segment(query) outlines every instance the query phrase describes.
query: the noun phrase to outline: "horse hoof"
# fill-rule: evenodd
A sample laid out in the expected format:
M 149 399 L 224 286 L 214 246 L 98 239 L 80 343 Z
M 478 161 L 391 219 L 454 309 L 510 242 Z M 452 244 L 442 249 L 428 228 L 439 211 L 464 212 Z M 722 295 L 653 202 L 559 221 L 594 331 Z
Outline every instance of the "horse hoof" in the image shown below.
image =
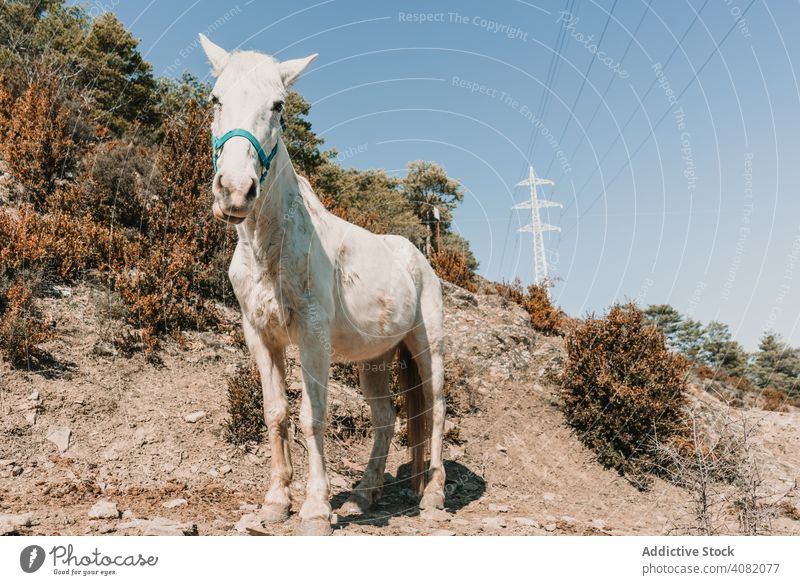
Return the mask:
M 318 518 L 314 518 L 306 520 L 301 520 L 298 528 L 295 534 L 302 536 L 328 536 L 333 533 L 333 529 L 329 520 Z
M 421 510 L 432 509 L 444 509 L 444 495 L 434 492 L 429 492 L 424 494 L 420 502 L 419 507 Z
M 352 494 L 347 501 L 341 506 L 340 511 L 343 515 L 354 515 L 363 514 L 369 510 L 371 506 L 366 499 Z
M 283 522 L 289 518 L 289 507 L 276 504 L 265 504 L 262 508 L 258 516 L 263 524 L 274 524 Z

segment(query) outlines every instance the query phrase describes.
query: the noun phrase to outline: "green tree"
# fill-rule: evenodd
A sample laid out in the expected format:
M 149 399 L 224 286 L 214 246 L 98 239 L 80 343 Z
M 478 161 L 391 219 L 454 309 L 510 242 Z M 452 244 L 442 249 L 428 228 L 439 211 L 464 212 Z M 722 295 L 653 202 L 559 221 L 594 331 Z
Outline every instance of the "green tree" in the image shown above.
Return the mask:
M 735 376 L 743 376 L 746 372 L 748 356 L 740 344 L 734 340 L 727 325 L 717 321 L 713 321 L 706 327 L 701 352 L 702 359 L 707 365 Z
M 410 203 L 414 212 L 423 224 L 429 227 L 426 236 L 426 251 L 432 250 L 431 240 L 435 237 L 437 228 L 434 213 L 434 208 L 439 209 L 440 221 L 440 229 L 444 231 L 449 230 L 453 217 L 452 212 L 463 199 L 463 192 L 458 182 L 450 178 L 442 167 L 433 162 L 417 160 L 408 163 L 408 172 L 402 183 L 403 193 Z
M 691 360 L 698 361 L 701 357 L 704 340 L 704 329 L 701 322 L 688 318 L 682 320 L 675 335 L 674 343 L 677 350 Z
M 677 337 L 681 327 L 683 319 L 682 315 L 673 307 L 668 304 L 650 304 L 643 312 L 646 319 L 658 327 L 665 336 L 669 347 L 674 350 L 678 349 Z
M 310 111 L 310 105 L 300 94 L 294 91 L 289 91 L 284 106 L 284 114 L 285 130 L 283 134 L 283 140 L 292 159 L 292 164 L 303 176 L 310 177 L 316 175 L 319 171 L 321 166 L 332 156 L 333 152 L 322 152 L 320 148 L 324 141 L 312 131 L 312 126 L 307 117 Z
M 750 376 L 754 384 L 760 388 L 773 387 L 784 391 L 793 396 L 800 394 L 800 350 L 791 347 L 781 339 L 779 335 L 773 332 L 766 332 L 761 338 L 758 351 L 754 355 L 753 363 L 750 368 Z
M 138 42 L 113 13 L 107 12 L 93 20 L 79 52 L 85 66 L 80 76 L 81 83 L 93 100 L 95 120 L 119 134 L 128 129 L 132 123 L 138 122 L 150 127 L 158 124 L 156 83 L 152 75 L 151 66 L 138 51 Z

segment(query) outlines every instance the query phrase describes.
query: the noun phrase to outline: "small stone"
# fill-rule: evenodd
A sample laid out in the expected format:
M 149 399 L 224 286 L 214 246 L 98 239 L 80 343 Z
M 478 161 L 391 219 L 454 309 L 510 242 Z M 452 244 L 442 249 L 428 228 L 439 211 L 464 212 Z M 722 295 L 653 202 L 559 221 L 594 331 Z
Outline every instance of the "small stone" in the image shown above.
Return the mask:
M 125 510 L 122 514 L 121 518 L 124 520 L 131 520 L 135 518 L 135 514 L 130 510 Z
M 455 536 L 454 532 L 442 529 L 439 529 L 432 532 L 430 536 Z
M 542 496 L 545 501 L 553 501 L 557 498 L 556 494 L 549 492 L 544 492 Z
M 507 448 L 505 446 L 501 444 L 497 444 L 496 447 L 496 451 L 498 452 L 505 453 L 507 452 Z
M 198 534 L 197 525 L 191 522 L 187 523 L 181 523 L 165 518 L 157 517 L 150 519 L 134 519 L 129 522 L 119 524 L 116 529 L 126 531 L 135 535 L 150 536 L 193 536 Z
M 38 416 L 37 412 L 35 410 L 31 410 L 24 415 L 24 417 L 26 421 L 29 426 L 34 426 L 37 420 Z
M 576 524 L 579 522 L 576 518 L 569 516 L 565 515 L 560 517 L 560 520 L 566 523 L 571 524 Z
M 591 525 L 595 528 L 600 530 L 604 529 L 606 525 L 606 521 L 601 519 L 594 519 L 591 521 Z
M 162 506 L 169 509 L 180 507 L 184 506 L 188 504 L 187 500 L 182 498 L 176 498 L 163 503 Z
M 46 438 L 46 439 L 54 444 L 61 453 L 65 452 L 69 448 L 71 433 L 71 429 L 67 427 L 56 426 L 51 428 Z
M 19 476 L 23 473 L 23 469 L 21 466 L 15 465 L 17 466 L 12 467 L 11 472 L 12 476 L 15 477 Z
M 13 535 L 18 534 L 19 529 L 33 526 L 33 518 L 31 513 L 27 513 L 23 514 L 0 514 L 0 535 Z
M 504 504 L 497 504 L 491 503 L 488 507 L 490 511 L 501 513 L 507 513 L 509 510 L 509 506 Z
M 538 521 L 532 518 L 526 517 L 516 517 L 512 519 L 516 523 L 521 526 L 536 528 L 541 527 Z
M 184 416 L 184 420 L 189 423 L 193 424 L 199 421 L 207 415 L 204 411 L 197 411 L 191 413 Z
M 557 526 L 555 523 L 549 523 L 544 526 L 544 529 L 548 532 L 553 532 L 556 530 Z
M 12 466 L 16 463 L 16 459 L 0 459 L 0 467 L 3 467 Z
M 40 396 L 40 395 L 38 390 L 34 390 L 27 398 L 29 400 L 34 401 L 38 401 Z
M 232 472 L 232 466 L 228 464 L 224 464 L 226 465 L 222 465 L 219 469 L 220 474 L 225 475 Z
M 98 500 L 95 504 L 89 511 L 89 517 L 93 519 L 115 518 L 115 519 L 120 517 L 120 513 L 117 507 L 116 503 L 106 500 Z
M 500 517 L 487 517 L 482 519 L 482 523 L 485 528 L 489 529 L 498 530 L 506 527 L 507 525 L 506 520 Z
M 429 509 L 425 509 L 420 511 L 420 518 L 425 521 L 440 522 L 449 521 L 453 515 L 441 509 L 431 508 Z

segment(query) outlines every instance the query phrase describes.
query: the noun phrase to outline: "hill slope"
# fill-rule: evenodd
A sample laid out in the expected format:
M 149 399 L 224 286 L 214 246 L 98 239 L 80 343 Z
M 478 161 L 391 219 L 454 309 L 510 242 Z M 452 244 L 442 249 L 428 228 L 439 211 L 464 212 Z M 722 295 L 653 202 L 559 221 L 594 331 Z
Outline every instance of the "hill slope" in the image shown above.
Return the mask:
M 99 332 L 118 326 L 102 315 L 102 293 L 83 284 L 45 302 L 45 310 L 54 320 L 61 337 L 47 346 L 55 359 L 52 370 L 35 373 L 4 369 L 0 381 L 0 531 L 28 534 L 177 533 L 224 534 L 241 532 L 266 491 L 269 464 L 266 444 L 251 453 L 227 444 L 223 437 L 226 412 L 226 376 L 249 359 L 228 335 L 188 333 L 182 345 L 170 341 L 164 348 L 160 367 L 146 362 L 140 355 L 124 358 L 102 343 Z M 337 534 L 662 534 L 690 521 L 688 492 L 657 479 L 646 493 L 638 490 L 615 472 L 603 469 L 567 426 L 559 408 L 557 377 L 563 361 L 562 339 L 540 335 L 530 328 L 526 312 L 494 295 L 475 295 L 445 283 L 448 338 L 448 370 L 458 375 L 448 388 L 451 397 L 446 450 L 448 481 L 448 511 L 419 516 L 405 478 L 406 450 L 396 440 L 390 454 L 385 495 L 377 510 L 366 516 L 338 517 Z M 327 444 L 334 507 L 341 504 L 363 468 L 370 450 L 367 409 L 355 390 L 335 381 L 331 385 L 331 427 Z M 800 474 L 800 416 L 796 410 L 788 413 L 753 411 L 760 424 L 759 443 L 767 482 L 776 493 L 786 491 Z M 790 497 L 772 526 L 775 533 L 800 534 L 800 513 Z M 295 502 L 302 502 L 306 467 L 303 447 L 298 437 L 293 445 Z M 114 502 L 123 518 L 90 518 L 90 510 L 99 499 Z M 692 400 L 712 408 L 726 408 L 711 395 L 692 384 Z M 297 521 L 295 516 L 273 532 L 291 534 Z M 296 364 L 290 373 L 290 389 L 298 389 Z

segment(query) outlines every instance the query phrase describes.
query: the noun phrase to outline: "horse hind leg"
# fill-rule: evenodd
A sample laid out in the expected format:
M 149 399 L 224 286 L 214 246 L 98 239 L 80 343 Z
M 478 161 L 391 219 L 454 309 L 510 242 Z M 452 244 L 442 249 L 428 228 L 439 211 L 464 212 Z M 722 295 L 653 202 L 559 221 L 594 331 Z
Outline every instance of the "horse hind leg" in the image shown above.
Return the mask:
M 421 324 L 408 334 L 404 342 L 412 355 L 413 363 L 409 367 L 416 365 L 422 384 L 425 402 L 425 407 L 430 433 L 430 461 L 419 507 L 423 509 L 444 508 L 445 502 L 445 472 L 443 464 L 443 443 L 445 419 L 444 372 L 443 345 L 441 336 L 437 334 L 438 327 L 426 328 L 425 324 Z M 436 325 L 438 321 L 431 321 L 428 325 Z
M 340 510 L 344 514 L 359 514 L 368 511 L 382 495 L 384 470 L 394 431 L 395 413 L 391 399 L 390 378 L 390 371 L 393 352 L 382 359 L 359 363 L 359 375 L 362 392 L 370 408 L 374 432 L 374 441 L 369 461 L 362 478 Z

